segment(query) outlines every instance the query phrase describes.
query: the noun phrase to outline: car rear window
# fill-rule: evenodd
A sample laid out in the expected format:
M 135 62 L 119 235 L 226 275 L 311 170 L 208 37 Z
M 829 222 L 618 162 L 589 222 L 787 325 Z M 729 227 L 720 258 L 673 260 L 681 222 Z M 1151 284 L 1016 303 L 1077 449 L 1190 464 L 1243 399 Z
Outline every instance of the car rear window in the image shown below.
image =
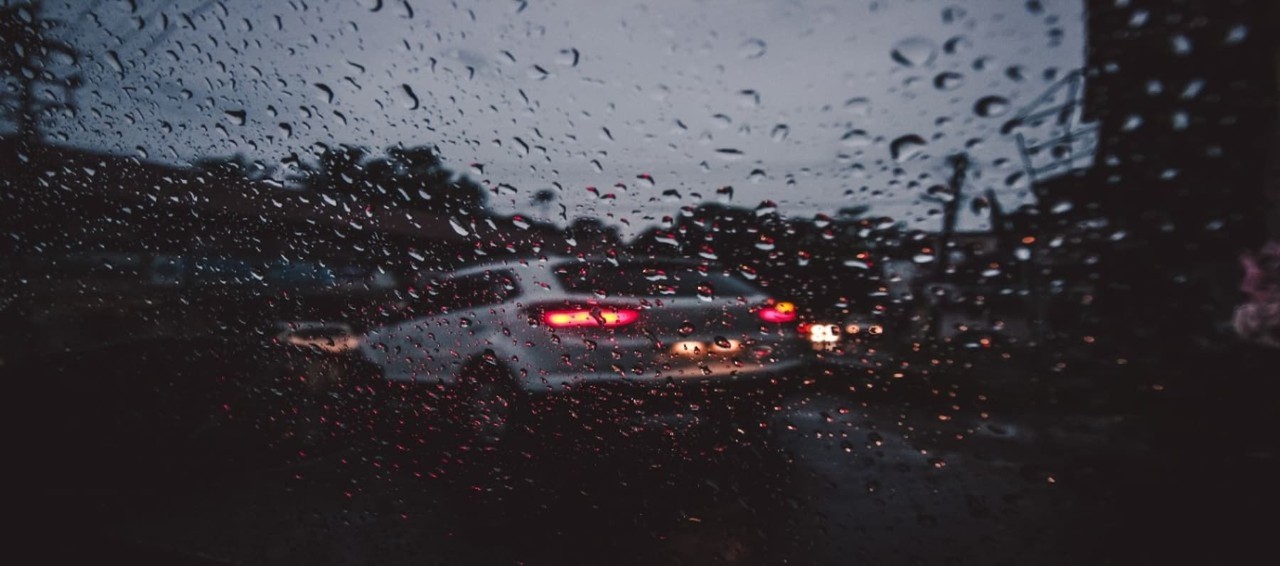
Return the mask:
M 607 262 L 566 263 L 554 269 L 556 276 L 568 291 L 582 293 L 591 293 L 602 296 L 647 297 L 701 297 L 710 299 L 719 296 L 740 296 L 758 294 L 758 290 L 748 283 L 712 268 L 705 271 L 695 265 L 659 263 L 622 263 L 615 265 Z

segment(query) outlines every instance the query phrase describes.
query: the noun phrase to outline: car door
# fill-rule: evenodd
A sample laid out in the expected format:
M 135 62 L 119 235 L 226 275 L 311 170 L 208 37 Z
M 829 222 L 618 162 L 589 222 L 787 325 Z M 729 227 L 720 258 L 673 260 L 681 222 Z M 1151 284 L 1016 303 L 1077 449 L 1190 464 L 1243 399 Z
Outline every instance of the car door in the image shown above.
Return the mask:
M 456 373 L 468 359 L 483 352 L 490 344 L 489 334 L 498 326 L 498 315 L 493 306 L 508 300 L 517 292 L 512 275 L 502 269 L 463 275 L 423 279 L 409 294 L 413 301 L 406 307 L 414 314 L 400 322 L 373 329 L 364 336 L 361 348 L 366 358 L 381 367 L 385 378 L 394 381 L 452 383 Z

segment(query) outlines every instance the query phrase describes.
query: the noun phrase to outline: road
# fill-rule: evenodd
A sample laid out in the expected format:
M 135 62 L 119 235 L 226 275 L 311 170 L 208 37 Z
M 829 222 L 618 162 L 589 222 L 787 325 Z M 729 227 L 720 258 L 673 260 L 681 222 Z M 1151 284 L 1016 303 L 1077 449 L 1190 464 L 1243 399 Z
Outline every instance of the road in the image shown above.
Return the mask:
M 137 453 L 111 452 L 112 461 L 80 464 L 94 478 L 50 492 L 46 507 L 77 510 L 74 517 L 60 519 L 86 535 L 88 552 L 150 553 L 175 562 L 210 563 L 554 564 L 573 563 L 805 564 L 1072 563 L 1098 557 L 1097 534 L 1116 513 L 1113 500 L 1095 498 L 1089 459 L 1114 457 L 1116 419 L 1098 415 L 1049 416 L 988 409 L 977 395 L 939 395 L 925 387 L 892 394 L 862 389 L 838 374 L 822 377 L 840 385 L 797 392 L 778 408 L 764 436 L 697 438 L 658 435 L 602 446 L 583 433 L 517 446 L 515 459 L 422 447 L 397 447 L 394 442 L 361 447 L 325 446 L 283 454 L 240 454 L 236 446 L 188 446 Z

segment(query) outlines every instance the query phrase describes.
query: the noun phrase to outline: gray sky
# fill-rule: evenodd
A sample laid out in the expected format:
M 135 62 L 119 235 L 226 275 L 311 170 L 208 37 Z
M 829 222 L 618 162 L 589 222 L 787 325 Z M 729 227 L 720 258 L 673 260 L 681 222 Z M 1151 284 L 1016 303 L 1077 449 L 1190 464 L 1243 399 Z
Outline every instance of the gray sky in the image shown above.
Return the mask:
M 1022 0 L 932 2 L 903 0 L 812 2 L 715 0 L 466 2 L 407 0 L 138 1 L 136 13 L 124 2 L 49 1 L 46 12 L 69 23 L 62 33 L 86 53 L 80 114 L 56 121 L 51 131 L 71 143 L 172 162 L 239 152 L 273 163 L 291 152 L 308 153 L 316 142 L 375 146 L 437 144 L 450 165 L 489 185 L 511 186 L 491 199 L 498 211 L 536 212 L 528 203 L 533 191 L 558 185 L 570 215 L 612 215 L 630 235 L 683 206 L 714 199 L 717 186 L 734 186 L 733 203 L 751 206 L 771 198 L 788 214 L 804 215 L 859 204 L 929 229 L 940 222 L 918 196 L 947 177 L 944 156 L 968 147 L 978 164 L 972 191 L 995 186 L 1008 206 L 1026 201 L 1026 183 L 1004 184 L 1020 167 L 1012 138 L 998 134 L 999 126 L 1048 87 L 1047 68 L 1063 74 L 1084 64 L 1082 0 L 1042 0 L 1043 11 L 1030 10 Z M 892 157 L 892 140 L 917 135 L 926 145 Z M 977 111 L 981 98 L 1003 97 L 1009 104 L 985 104 L 989 118 Z M 965 213 L 962 228 L 982 228 L 981 217 Z

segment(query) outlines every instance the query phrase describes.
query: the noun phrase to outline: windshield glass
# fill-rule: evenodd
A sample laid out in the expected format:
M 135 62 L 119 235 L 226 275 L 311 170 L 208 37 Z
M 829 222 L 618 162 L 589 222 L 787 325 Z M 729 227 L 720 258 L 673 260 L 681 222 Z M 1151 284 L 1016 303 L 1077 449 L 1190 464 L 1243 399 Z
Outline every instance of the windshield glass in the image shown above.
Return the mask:
M 1280 373 L 1280 1 L 1244 0 L 0 0 L 0 365 L 19 438 L 10 458 L 21 502 L 12 515 L 44 538 L 42 562 L 289 564 L 1033 564 L 1244 563 L 1271 554 L 1269 517 L 1278 507 Z

